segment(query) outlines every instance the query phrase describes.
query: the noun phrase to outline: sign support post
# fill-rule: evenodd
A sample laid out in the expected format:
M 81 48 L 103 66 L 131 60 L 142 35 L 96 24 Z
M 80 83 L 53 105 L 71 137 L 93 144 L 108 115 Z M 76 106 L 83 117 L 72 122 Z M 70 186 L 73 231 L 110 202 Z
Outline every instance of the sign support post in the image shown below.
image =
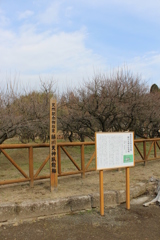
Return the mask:
M 100 213 L 103 217 L 104 213 L 104 197 L 103 182 L 103 170 L 100 170 L 99 173 L 99 177 L 100 191 Z
M 58 183 L 57 166 L 57 111 L 56 100 L 54 100 L 53 97 L 50 101 L 50 182 L 51 192 L 56 188 L 57 188 Z
M 128 166 L 126 169 L 126 207 L 129 211 L 130 207 L 130 170 Z

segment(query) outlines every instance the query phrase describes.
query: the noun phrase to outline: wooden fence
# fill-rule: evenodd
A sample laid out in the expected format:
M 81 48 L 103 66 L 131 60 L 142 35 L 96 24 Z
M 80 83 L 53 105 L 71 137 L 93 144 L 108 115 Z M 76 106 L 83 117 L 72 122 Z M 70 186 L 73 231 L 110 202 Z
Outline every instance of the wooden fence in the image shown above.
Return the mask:
M 32 188 L 35 180 L 50 178 L 50 174 L 44 175 L 39 175 L 42 170 L 48 161 L 49 161 L 50 155 L 47 156 L 35 173 L 34 174 L 33 155 L 33 148 L 49 148 L 49 143 L 45 143 L 43 144 L 1 144 L 0 147 L 1 151 L 4 155 L 13 165 L 21 174 L 24 178 L 10 179 L 11 180 L 6 179 L 2 181 L 0 179 L 0 185 L 15 183 L 26 182 L 26 181 L 30 182 L 30 185 Z M 95 145 L 95 142 L 81 142 L 67 143 L 63 142 L 61 143 L 57 143 L 58 161 L 58 177 L 77 174 L 81 174 L 82 178 L 85 178 L 85 173 L 91 171 L 96 171 L 95 167 L 91 168 L 89 167 L 94 160 L 95 162 L 95 148 L 90 158 L 86 164 L 85 157 L 85 147 L 90 145 Z M 143 162 L 145 166 L 147 161 L 152 160 L 160 159 L 160 138 L 155 138 L 153 139 L 138 139 L 134 141 L 135 151 L 135 163 Z M 20 148 L 27 148 L 29 153 L 29 172 L 28 174 L 24 171 L 22 169 L 9 155 L 5 150 L 8 149 L 17 149 Z M 73 164 L 76 168 L 76 171 L 64 172 L 61 170 L 62 162 L 61 153 L 62 151 L 66 154 L 68 158 Z M 66 149 L 66 147 L 75 147 L 79 146 L 81 150 L 81 166 L 79 166 L 72 156 L 69 153 Z M 48 173 L 50 172 L 48 168 Z

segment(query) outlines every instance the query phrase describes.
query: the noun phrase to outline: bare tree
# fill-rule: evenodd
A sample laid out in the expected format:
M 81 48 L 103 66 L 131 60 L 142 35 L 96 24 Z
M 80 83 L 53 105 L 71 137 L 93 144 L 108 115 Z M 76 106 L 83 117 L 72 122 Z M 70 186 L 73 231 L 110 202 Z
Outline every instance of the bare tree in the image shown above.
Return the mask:
M 53 89 L 54 82 L 46 82 L 48 83 L 41 82 L 41 90 L 38 92 L 34 91 L 28 92 L 24 91 L 19 93 L 17 93 L 15 88 L 10 84 L 5 92 L 1 91 L 0 98 L 0 143 L 3 143 L 6 139 L 14 137 L 17 134 L 22 142 L 27 142 L 31 138 L 34 142 L 36 139 L 36 137 L 40 138 L 43 142 L 47 140 L 49 135 L 49 101 L 55 92 Z
M 74 92 L 69 90 L 65 93 L 64 92 L 58 102 L 58 130 L 62 130 L 65 137 L 72 141 L 76 138 L 83 142 L 87 137 L 94 141 L 94 134 L 98 131 L 106 132 L 123 131 L 134 131 L 136 136 L 143 137 L 155 137 L 159 136 L 160 122 L 160 114 L 159 110 L 160 104 L 160 92 L 158 91 L 151 92 L 146 84 L 141 81 L 140 77 L 134 75 L 128 71 L 121 69 L 109 76 L 105 75 L 97 75 L 90 81 L 84 83 L 84 85 L 74 90 Z M 15 86 L 9 85 L 6 91 L 0 91 L 0 144 L 4 142 L 7 139 L 17 135 L 22 142 L 27 142 L 31 139 L 35 142 L 37 138 L 44 142 L 49 138 L 49 104 L 50 98 L 56 93 L 53 89 L 54 82 L 52 81 L 48 83 L 41 82 L 41 91 L 23 91 L 17 92 Z
M 61 124 L 60 127 L 66 135 L 70 133 L 73 135 L 76 134 L 80 137 L 82 135 L 81 141 L 84 140 L 85 135 L 93 140 L 95 131 L 109 132 L 112 131 L 134 131 L 136 136 L 145 137 L 154 137 L 159 128 L 160 117 L 158 110 L 160 103 L 159 95 L 150 94 L 148 86 L 141 81 L 140 77 L 134 75 L 128 71 L 121 69 L 109 76 L 103 75 L 98 75 L 94 77 L 92 81 L 88 81 L 81 87 L 75 90 L 74 92 L 68 92 L 62 96 L 61 111 L 59 119 Z
M 93 140 L 94 138 L 94 129 L 92 128 L 91 121 L 91 117 L 86 111 L 81 108 L 79 98 L 75 96 L 73 92 L 72 91 L 68 91 L 66 95 L 65 93 L 61 98 L 60 103 L 59 101 L 58 120 L 58 129 L 62 130 L 65 138 L 68 138 L 70 142 L 71 141 L 78 138 L 80 141 L 84 141 L 84 137 L 88 137 Z

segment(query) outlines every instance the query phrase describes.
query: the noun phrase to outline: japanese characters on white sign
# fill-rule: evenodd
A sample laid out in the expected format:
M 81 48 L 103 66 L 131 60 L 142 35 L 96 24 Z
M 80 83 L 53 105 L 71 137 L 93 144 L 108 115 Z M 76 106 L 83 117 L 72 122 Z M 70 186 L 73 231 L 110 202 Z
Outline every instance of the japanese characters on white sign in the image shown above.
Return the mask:
M 96 169 L 99 170 L 105 169 L 116 168 L 129 167 L 134 166 L 134 133 L 132 132 L 127 132 L 123 133 L 96 133 Z

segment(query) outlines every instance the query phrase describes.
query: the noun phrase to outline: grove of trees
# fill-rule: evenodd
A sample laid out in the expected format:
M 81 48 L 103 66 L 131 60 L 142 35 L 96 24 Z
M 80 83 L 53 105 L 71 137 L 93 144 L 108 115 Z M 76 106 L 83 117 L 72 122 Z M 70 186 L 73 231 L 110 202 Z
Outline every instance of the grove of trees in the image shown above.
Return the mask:
M 37 138 L 44 142 L 49 138 L 49 110 L 50 98 L 54 96 L 55 89 L 53 91 L 54 82 L 47 83 L 41 83 L 41 89 L 39 92 L 33 91 L 29 91 L 24 90 L 20 92 L 17 92 L 17 86 L 12 86 L 10 82 L 5 91 L 0 91 L 0 144 L 4 142 L 5 140 L 13 137 L 18 136 L 20 140 L 24 143 L 29 142 L 29 140 L 36 141 Z
M 134 131 L 136 136 L 144 138 L 159 136 L 160 122 L 160 92 L 158 91 L 156 86 L 149 88 L 145 82 L 142 82 L 139 76 L 135 76 L 125 69 L 120 69 L 109 76 L 100 74 L 94 76 L 92 80 L 88 80 L 81 86 L 73 90 L 70 89 L 58 96 L 56 95 L 54 82 L 46 83 L 41 83 L 41 90 L 36 92 L 36 91 L 25 92 L 17 94 L 14 88 L 9 86 L 7 91 L 0 91 L 0 143 L 3 143 L 5 140 L 14 136 L 18 136 L 22 142 L 26 142 L 30 139 L 36 141 L 37 138 L 44 142 L 49 138 L 49 99 L 54 96 L 57 100 L 58 131 L 61 131 L 66 139 L 70 141 L 77 140 L 84 141 L 86 137 L 92 140 L 94 140 L 95 131 L 109 132 Z

